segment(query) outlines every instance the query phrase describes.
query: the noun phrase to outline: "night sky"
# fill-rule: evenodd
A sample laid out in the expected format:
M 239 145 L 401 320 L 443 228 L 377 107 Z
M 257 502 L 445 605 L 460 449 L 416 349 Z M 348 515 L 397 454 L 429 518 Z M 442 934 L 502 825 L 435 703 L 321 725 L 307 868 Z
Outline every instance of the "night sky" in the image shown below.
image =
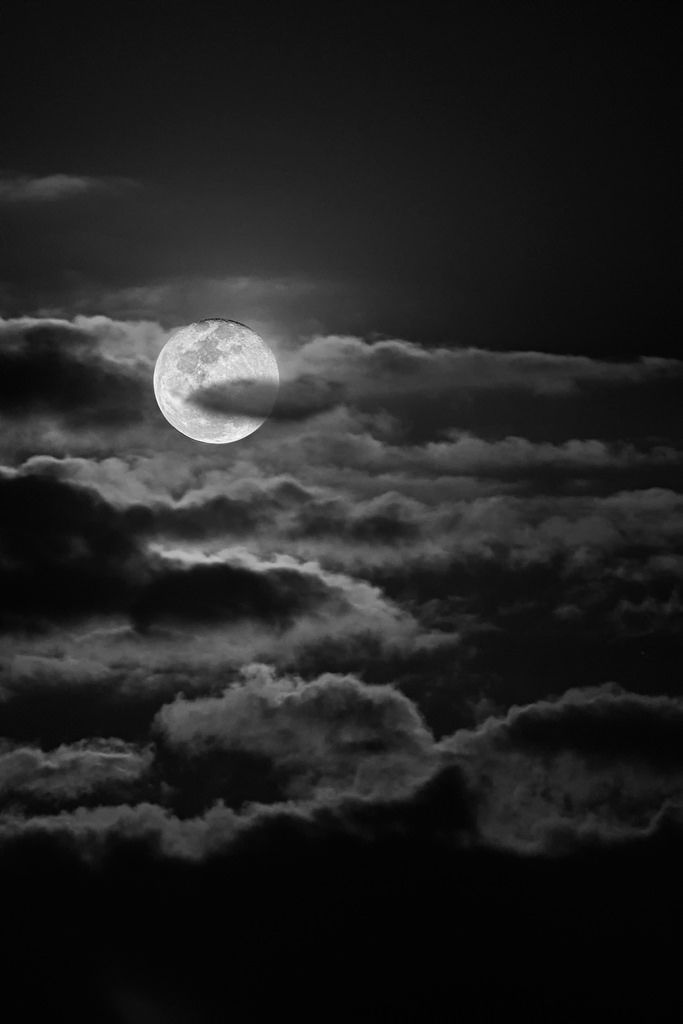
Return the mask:
M 683 834 L 683 489 L 679 166 L 675 160 L 678 42 L 672 5 L 621 4 L 611 17 L 589 5 L 417 5 L 237 5 L 196 2 L 2 5 L 0 208 L 0 873 L 2 1018 L 121 1024 L 217 1024 L 224 1021 L 438 1022 L 673 1020 L 683 1012 L 680 978 Z M 206 445 L 183 436 L 162 417 L 151 386 L 156 357 L 175 327 L 218 316 L 255 328 L 277 354 L 282 386 L 270 419 L 234 445 Z

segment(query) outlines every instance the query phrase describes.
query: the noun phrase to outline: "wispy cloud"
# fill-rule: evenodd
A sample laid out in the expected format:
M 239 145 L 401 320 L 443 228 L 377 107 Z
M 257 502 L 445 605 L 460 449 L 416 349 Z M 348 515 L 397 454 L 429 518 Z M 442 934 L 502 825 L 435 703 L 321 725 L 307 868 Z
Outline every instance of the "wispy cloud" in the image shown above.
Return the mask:
M 119 177 L 99 177 L 58 173 L 44 176 L 20 175 L 5 173 L 0 173 L 0 202 L 7 203 L 44 202 L 55 202 L 93 193 L 115 194 L 128 189 L 139 187 L 138 183 L 131 179 Z

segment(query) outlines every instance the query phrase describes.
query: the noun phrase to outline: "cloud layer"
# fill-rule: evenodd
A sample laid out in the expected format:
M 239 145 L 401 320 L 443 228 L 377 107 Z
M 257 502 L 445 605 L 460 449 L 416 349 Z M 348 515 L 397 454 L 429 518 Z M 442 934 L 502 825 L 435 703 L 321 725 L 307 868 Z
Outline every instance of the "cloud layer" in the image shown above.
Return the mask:
M 5 841 L 41 836 L 85 852 L 135 838 L 165 853 L 201 860 L 278 821 L 316 830 L 410 830 L 421 815 L 451 843 L 551 852 L 651 838 L 677 820 L 682 781 L 677 752 L 682 719 L 673 666 L 680 652 L 683 508 L 679 491 L 681 456 L 670 405 L 682 364 L 664 358 L 609 362 L 579 356 L 424 347 L 404 340 L 315 335 L 301 342 L 274 339 L 284 383 L 274 416 L 242 445 L 216 451 L 193 443 L 168 427 L 154 403 L 150 375 L 169 330 L 152 321 L 127 322 L 98 317 L 3 320 L 0 352 L 3 465 L 0 471 L 0 622 L 0 688 L 5 734 L 0 761 Z M 625 426 L 621 409 L 637 395 L 645 401 Z

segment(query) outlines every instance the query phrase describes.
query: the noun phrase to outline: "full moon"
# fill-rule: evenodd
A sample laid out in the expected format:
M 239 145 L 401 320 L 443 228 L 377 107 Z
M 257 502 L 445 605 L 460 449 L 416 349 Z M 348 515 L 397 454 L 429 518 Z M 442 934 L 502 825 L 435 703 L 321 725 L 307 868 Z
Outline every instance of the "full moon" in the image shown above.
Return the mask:
M 162 413 L 176 429 L 192 439 L 208 443 L 223 444 L 243 439 L 259 428 L 269 416 L 277 396 L 279 381 L 278 365 L 272 351 L 259 335 L 241 323 L 220 319 L 208 319 L 193 323 L 176 331 L 169 339 L 157 358 L 154 374 L 154 392 Z

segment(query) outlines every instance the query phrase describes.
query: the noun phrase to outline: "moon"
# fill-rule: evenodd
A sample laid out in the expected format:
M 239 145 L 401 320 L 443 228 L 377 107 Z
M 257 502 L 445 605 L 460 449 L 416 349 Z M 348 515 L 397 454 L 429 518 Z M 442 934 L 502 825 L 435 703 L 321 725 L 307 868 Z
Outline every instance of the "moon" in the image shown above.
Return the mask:
M 269 347 L 258 334 L 239 322 L 215 318 L 199 321 L 178 329 L 169 339 L 158 356 L 154 372 L 154 393 L 161 411 L 170 424 L 186 436 L 205 443 L 222 444 L 238 441 L 253 433 L 266 421 L 276 400 L 279 384 L 279 373 L 276 359 Z

